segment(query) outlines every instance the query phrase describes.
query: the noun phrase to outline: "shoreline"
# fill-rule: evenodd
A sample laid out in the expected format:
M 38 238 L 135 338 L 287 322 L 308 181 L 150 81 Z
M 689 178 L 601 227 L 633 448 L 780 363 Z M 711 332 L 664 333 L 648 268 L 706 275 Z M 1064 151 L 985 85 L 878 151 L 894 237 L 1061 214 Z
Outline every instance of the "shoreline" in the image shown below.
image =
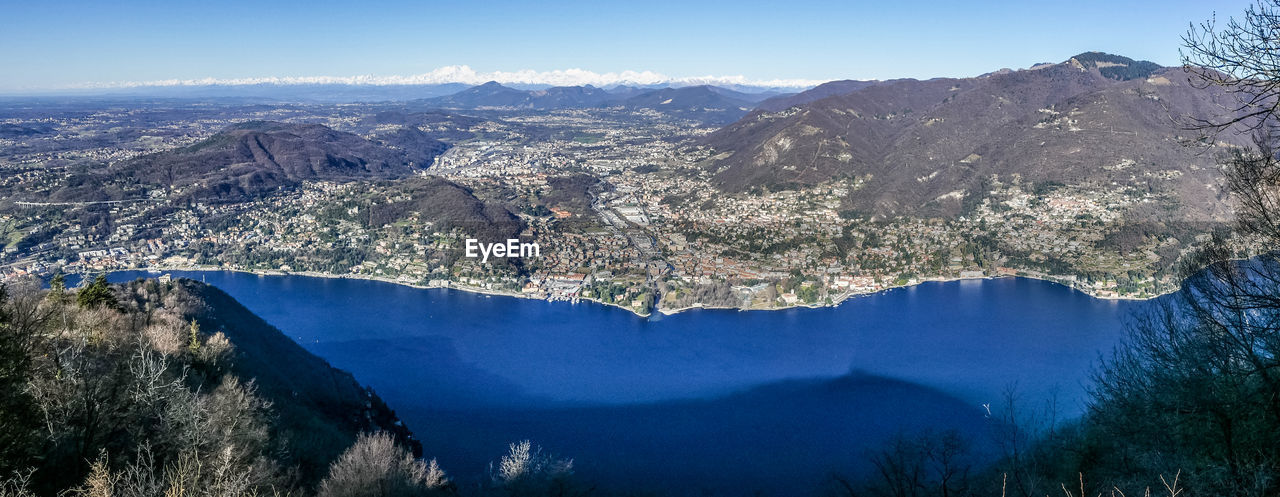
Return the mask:
M 849 299 L 873 295 L 891 290 L 907 288 L 930 282 L 945 283 L 951 282 L 993 280 L 1005 278 L 1024 278 L 1058 284 L 1098 300 L 1123 301 L 1142 301 L 1155 299 L 1173 292 L 1167 292 L 1147 297 L 1121 295 L 1113 296 L 1102 296 L 1073 285 L 1053 279 L 1027 275 L 1006 275 L 975 277 L 937 277 L 925 278 L 909 284 L 890 286 L 869 292 L 845 292 L 837 295 L 830 304 L 820 303 L 814 304 L 800 303 L 775 307 L 747 307 L 709 306 L 698 304 L 672 309 L 655 307 L 645 314 L 633 308 L 588 297 L 579 297 L 575 299 L 552 299 L 516 292 L 452 284 L 446 286 L 438 285 L 424 285 L 390 277 L 355 274 L 336 274 L 313 271 L 294 271 L 237 269 L 208 266 L 154 266 L 145 268 L 121 269 L 110 272 L 127 271 L 162 272 L 177 271 L 200 272 L 233 272 L 265 276 L 300 276 L 331 279 L 348 279 L 374 281 L 405 286 L 418 289 L 437 289 L 454 290 L 488 296 L 502 296 L 550 302 L 564 302 L 575 303 L 582 301 L 618 308 L 647 319 L 655 314 L 670 316 L 692 310 L 782 311 L 801 308 L 816 309 L 828 307 L 837 307 Z

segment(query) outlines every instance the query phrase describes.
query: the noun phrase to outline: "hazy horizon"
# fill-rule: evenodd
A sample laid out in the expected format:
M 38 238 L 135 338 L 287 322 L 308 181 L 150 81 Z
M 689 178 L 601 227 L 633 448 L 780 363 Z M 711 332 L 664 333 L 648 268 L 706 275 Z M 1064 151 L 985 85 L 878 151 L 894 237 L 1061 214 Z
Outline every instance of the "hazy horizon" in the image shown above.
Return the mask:
M 959 5 L 798 2 L 781 6 L 759 2 L 668 2 L 639 5 L 599 5 L 569 1 L 534 5 L 506 2 L 461 5 L 393 1 L 318 9 L 306 3 L 187 5 L 136 0 L 119 4 L 9 5 L 0 17 L 0 64 L 8 69 L 0 79 L 0 92 L 11 93 L 146 86 L 279 83 L 394 84 L 479 83 L 490 80 L 513 84 L 597 85 L 699 81 L 708 83 L 800 88 L 827 81 L 974 76 L 1004 68 L 1024 68 L 1040 62 L 1059 62 L 1084 51 L 1103 51 L 1168 66 L 1178 64 L 1179 38 L 1193 22 L 1239 14 L 1250 1 L 1233 0 L 1212 6 L 1191 0 L 1160 3 L 1158 10 L 1142 3 L 1092 1 L 1076 4 L 1048 5 L 990 1 Z

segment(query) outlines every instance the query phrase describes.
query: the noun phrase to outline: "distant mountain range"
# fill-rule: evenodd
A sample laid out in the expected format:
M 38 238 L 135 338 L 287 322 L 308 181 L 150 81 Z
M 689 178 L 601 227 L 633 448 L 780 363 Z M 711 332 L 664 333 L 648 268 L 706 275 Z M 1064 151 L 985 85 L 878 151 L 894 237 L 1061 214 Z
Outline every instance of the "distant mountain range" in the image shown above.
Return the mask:
M 726 124 L 738 119 L 763 100 L 791 95 L 779 89 L 742 85 L 714 86 L 623 85 L 606 88 L 591 86 L 503 85 L 493 81 L 475 87 L 456 83 L 421 85 L 278 84 L 206 85 L 144 86 L 140 87 L 63 91 L 52 94 L 59 98 L 90 97 L 118 99 L 145 98 L 212 100 L 247 103 L 290 103 L 397 102 L 418 109 L 543 111 L 561 109 L 582 109 L 615 107 L 633 110 L 648 109 L 712 124 Z M 0 129 L 0 136 L 20 136 L 37 131 L 13 126 Z
M 251 103 L 336 103 L 406 101 L 452 94 L 471 86 L 463 83 L 384 85 L 325 84 L 284 84 L 262 83 L 256 84 L 150 85 L 115 88 L 92 88 L 51 91 L 16 93 L 2 98 L 36 97 L 41 98 L 61 97 L 110 98 L 115 99 L 146 98 L 236 101 Z
M 877 81 L 859 80 L 841 80 L 828 82 L 806 91 L 794 94 L 784 94 L 771 97 L 759 103 L 756 108 L 760 110 L 773 111 L 780 111 L 795 106 L 822 99 L 827 97 L 851 92 L 881 83 Z
M 462 228 L 474 236 L 483 234 L 497 241 L 516 236 L 524 229 L 522 221 L 501 205 L 482 201 L 470 189 L 439 177 L 416 178 L 414 174 L 429 167 L 449 145 L 427 135 L 415 125 L 387 127 L 371 134 L 370 139 L 317 124 L 253 121 L 235 125 L 192 145 L 122 161 L 101 170 L 77 172 L 51 192 L 12 192 L 14 199 L 41 202 L 96 202 L 108 200 L 138 200 L 155 191 L 171 191 L 168 201 L 172 206 L 190 202 L 241 202 L 261 198 L 282 189 L 294 188 L 307 179 L 346 182 L 360 180 L 394 180 L 403 198 L 363 211 L 364 221 L 380 226 L 416 213 L 423 220 L 448 228 Z M 385 118 L 408 120 L 452 119 L 448 115 L 423 113 L 410 115 L 390 113 Z M 76 211 L 87 219 L 98 219 L 81 209 Z
M 162 84 L 115 87 L 66 89 L 57 90 L 0 92 L 0 98 L 104 98 L 117 99 L 146 98 L 239 101 L 249 103 L 348 103 L 402 102 L 448 96 L 467 90 L 475 85 L 462 83 L 416 84 L 278 83 L 257 83 L 247 84 L 212 83 L 208 84 Z M 620 84 L 603 87 L 616 96 L 668 88 L 680 88 L 703 85 L 696 80 L 658 84 Z M 757 100 L 796 91 L 801 88 L 757 86 L 748 84 L 718 84 L 714 87 L 730 91 L 750 95 L 761 95 Z M 505 87 L 521 91 L 536 91 L 557 88 L 588 88 L 592 85 L 557 87 L 545 84 L 523 84 L 507 83 Z
M 1002 181 L 1046 182 L 1171 189 L 1184 206 L 1178 214 L 1194 218 L 1219 218 L 1225 214 L 1226 194 L 1220 190 L 1213 156 L 1199 148 L 1183 146 L 1180 140 L 1194 138 L 1194 133 L 1180 130 L 1174 121 L 1181 116 L 1212 116 L 1220 114 L 1227 99 L 1221 92 L 1193 87 L 1182 70 L 1092 51 L 1056 64 L 1041 64 L 1026 70 L 1004 70 L 972 78 L 952 79 L 831 82 L 793 96 L 768 99 L 746 117 L 706 137 L 703 143 L 718 154 L 710 166 L 717 184 L 726 191 L 804 187 L 839 178 L 858 178 L 863 186 L 849 195 L 847 207 L 880 216 L 906 214 L 957 215 L 965 203 L 984 196 L 984 182 L 996 176 Z M 1224 135 L 1222 139 L 1244 141 L 1245 137 Z
M 457 110 L 494 109 L 539 110 L 598 108 L 614 107 L 635 110 L 647 109 L 709 123 L 729 123 L 743 116 L 762 100 L 779 96 L 777 92 L 759 93 L 746 93 L 724 88 L 706 85 L 671 88 L 648 89 L 639 87 L 621 86 L 606 90 L 587 85 L 525 90 L 515 89 L 492 81 L 451 95 L 421 100 L 414 103 L 428 107 Z
M 491 107 L 510 107 L 535 110 L 546 110 L 551 109 L 597 107 L 616 99 L 616 96 L 604 90 L 591 86 L 554 87 L 546 89 L 532 90 L 520 90 L 504 86 L 496 82 L 489 82 L 484 84 L 468 88 L 454 94 L 430 99 L 422 103 L 431 106 L 453 109 L 471 109 Z

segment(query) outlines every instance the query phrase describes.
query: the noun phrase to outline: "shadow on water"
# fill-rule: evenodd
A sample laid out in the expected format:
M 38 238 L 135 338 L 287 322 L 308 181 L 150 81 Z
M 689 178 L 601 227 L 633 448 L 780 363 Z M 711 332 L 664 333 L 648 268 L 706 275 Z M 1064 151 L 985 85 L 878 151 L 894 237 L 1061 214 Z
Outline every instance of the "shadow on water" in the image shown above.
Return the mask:
M 449 290 L 424 290 L 371 281 L 217 272 L 174 272 L 218 286 L 312 352 L 376 389 L 422 439 L 428 455 L 438 457 L 451 474 L 463 480 L 482 478 L 487 463 L 504 453 L 507 443 L 529 438 L 548 450 L 574 459 L 580 475 L 626 487 L 682 493 L 741 495 L 756 489 L 785 494 L 824 485 L 833 471 L 852 476 L 867 469 L 866 453 L 899 432 L 958 429 L 983 449 L 990 423 L 980 405 L 998 401 L 1002 391 L 1014 382 L 1033 406 L 1056 392 L 1063 417 L 1079 414 L 1092 361 L 1118 341 L 1122 319 L 1143 304 L 1099 300 L 1056 284 L 1019 278 L 926 284 L 852 299 L 835 308 L 765 311 L 697 310 L 670 316 L 644 318 L 607 306 L 482 296 Z M 153 276 L 139 271 L 112 274 L 114 281 Z
M 407 406 L 403 414 L 411 426 L 431 427 L 418 433 L 425 446 L 435 451 L 442 463 L 459 474 L 482 474 L 488 462 L 504 452 L 507 442 L 537 434 L 537 441 L 550 451 L 574 456 L 577 473 L 590 481 L 608 482 L 608 488 L 694 495 L 748 495 L 758 490 L 771 495 L 811 495 L 829 482 L 832 474 L 854 477 L 869 472 L 868 451 L 883 445 L 894 435 L 957 430 L 972 441 L 975 464 L 989 459 L 993 449 L 987 432 L 993 423 L 980 408 L 935 390 L 896 380 L 862 374 L 851 374 L 831 379 L 795 380 L 773 383 L 716 399 L 675 401 L 625 406 L 464 410 L 440 410 L 425 406 Z
M 520 386 L 500 376 L 478 368 L 461 360 L 450 339 L 431 335 L 411 341 L 381 339 L 326 342 L 312 346 L 310 351 L 336 364 L 343 364 L 345 368 L 362 371 L 359 381 L 375 386 L 383 398 L 412 399 L 414 404 L 423 406 L 490 407 L 497 405 L 539 405 L 554 404 L 553 399 L 529 397 Z M 388 363 L 414 365 L 409 368 L 387 368 Z

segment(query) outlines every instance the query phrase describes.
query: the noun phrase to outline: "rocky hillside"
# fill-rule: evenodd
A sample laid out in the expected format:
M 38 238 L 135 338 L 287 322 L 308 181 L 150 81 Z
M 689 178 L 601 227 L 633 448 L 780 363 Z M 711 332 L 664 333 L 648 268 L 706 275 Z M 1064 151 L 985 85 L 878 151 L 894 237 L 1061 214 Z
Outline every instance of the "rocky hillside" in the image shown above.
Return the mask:
M 1227 212 L 1212 155 L 1200 148 L 1183 146 L 1182 141 L 1197 136 L 1176 126 L 1179 116 L 1217 116 L 1226 100 L 1220 93 L 1194 88 L 1181 70 L 1096 52 L 1083 54 L 1059 64 L 1042 64 L 1026 70 L 1004 70 L 974 78 L 888 81 L 869 85 L 859 82 L 825 85 L 782 101 L 775 100 L 704 139 L 718 154 L 709 165 L 719 186 L 728 191 L 789 189 L 845 178 L 860 185 L 849 196 L 846 207 L 884 217 L 904 214 L 955 215 L 984 195 L 984 183 L 989 181 L 1130 187 L 1163 194 L 1182 206 L 1178 214 L 1193 219 L 1223 219 Z
M 409 126 L 379 134 L 374 141 L 316 124 L 252 121 L 234 125 L 193 145 L 142 156 L 112 164 L 103 169 L 74 172 L 63 184 L 48 192 L 15 193 L 18 198 L 36 201 L 74 202 L 135 199 L 154 189 L 168 189 L 183 198 L 204 201 L 238 201 L 252 199 L 284 187 L 292 187 L 304 180 L 322 180 L 341 181 L 403 177 L 430 166 L 434 158 L 448 149 L 446 144 Z
M 195 319 L 204 334 L 223 333 L 233 347 L 229 370 L 244 380 L 253 380 L 259 394 L 273 403 L 277 432 L 288 438 L 294 450 L 293 455 L 305 480 L 311 481 L 323 476 L 330 461 L 354 441 L 357 433 L 372 430 L 387 431 L 396 435 L 399 442 L 421 453 L 421 446 L 389 407 L 372 391 L 362 385 L 348 372 L 332 367 L 327 361 L 310 353 L 220 289 L 193 280 L 179 279 L 166 286 L 157 284 L 157 288 L 179 301 L 186 320 Z M 126 292 L 154 284 L 149 280 L 128 284 Z

